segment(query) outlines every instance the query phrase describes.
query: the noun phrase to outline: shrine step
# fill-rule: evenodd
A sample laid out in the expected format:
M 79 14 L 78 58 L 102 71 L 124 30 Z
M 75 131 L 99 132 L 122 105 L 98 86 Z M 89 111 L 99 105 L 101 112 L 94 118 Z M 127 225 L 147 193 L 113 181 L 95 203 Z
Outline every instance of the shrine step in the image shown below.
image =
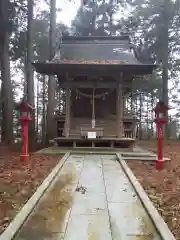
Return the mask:
M 95 148 L 93 147 L 99 148 L 97 147 L 103 148 L 101 147 L 114 148 L 128 148 L 133 146 L 135 141 L 135 139 L 131 139 L 131 138 L 128 139 L 124 138 L 120 139 L 116 138 L 108 138 L 92 139 L 74 138 L 64 138 L 58 137 L 60 138 L 55 138 L 54 140 L 60 148 L 61 147 L 90 147 Z

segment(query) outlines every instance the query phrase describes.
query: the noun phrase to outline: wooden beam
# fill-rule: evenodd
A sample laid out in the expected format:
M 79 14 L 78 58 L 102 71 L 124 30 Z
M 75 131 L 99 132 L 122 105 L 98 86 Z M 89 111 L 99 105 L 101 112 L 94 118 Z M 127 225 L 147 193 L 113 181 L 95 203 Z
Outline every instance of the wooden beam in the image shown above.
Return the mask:
M 118 84 L 119 83 L 110 81 L 106 82 L 96 82 L 96 83 L 92 81 L 63 81 L 64 82 L 59 82 L 60 89 L 61 88 L 94 88 L 92 87 L 99 88 L 107 88 L 116 89 L 118 86 Z M 123 83 L 122 86 L 124 87 L 129 86 L 132 84 L 130 83 Z
M 91 71 L 90 70 L 90 75 L 78 74 L 80 75 L 74 75 L 72 71 L 71 73 L 68 72 L 67 71 L 65 75 L 57 75 L 59 82 L 64 81 L 69 81 L 67 80 L 73 81 L 75 79 L 79 81 L 83 81 L 90 80 L 90 82 L 93 78 L 96 79 L 100 80 L 101 79 L 106 82 L 107 81 L 109 80 L 111 82 L 114 80 L 112 79 L 117 80 L 119 77 L 119 71 L 118 74 L 114 74 L 112 73 L 109 75 L 100 74 L 98 75 Z M 134 77 L 131 73 L 127 72 L 129 73 L 123 73 L 123 78 L 124 82 L 133 82 L 131 81 L 135 78 Z

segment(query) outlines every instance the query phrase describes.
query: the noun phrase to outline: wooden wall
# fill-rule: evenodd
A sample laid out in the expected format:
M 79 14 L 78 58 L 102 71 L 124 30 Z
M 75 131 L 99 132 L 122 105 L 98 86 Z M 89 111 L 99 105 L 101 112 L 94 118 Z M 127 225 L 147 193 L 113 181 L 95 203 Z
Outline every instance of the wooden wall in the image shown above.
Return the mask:
M 105 92 L 109 92 L 110 93 L 100 98 L 95 98 L 95 114 L 96 118 L 100 118 L 107 117 L 110 115 L 115 115 L 116 113 L 116 90 L 102 89 L 96 89 L 96 93 L 94 94 L 100 94 Z M 91 118 L 92 116 L 92 100 L 88 97 L 82 96 L 78 94 L 77 94 L 76 90 L 72 90 L 71 95 L 71 111 L 72 117 L 86 117 Z M 92 89 L 80 89 L 80 91 L 86 94 L 92 94 Z

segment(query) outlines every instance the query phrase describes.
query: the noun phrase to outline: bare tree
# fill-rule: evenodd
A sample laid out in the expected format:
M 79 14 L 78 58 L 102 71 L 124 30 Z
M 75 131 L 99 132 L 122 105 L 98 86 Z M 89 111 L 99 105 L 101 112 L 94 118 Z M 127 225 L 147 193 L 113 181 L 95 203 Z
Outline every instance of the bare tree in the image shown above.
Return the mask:
M 2 118 L 3 116 L 2 125 L 2 141 L 6 144 L 11 144 L 13 141 L 13 98 L 12 87 L 10 71 L 9 47 L 9 32 L 10 32 L 8 28 L 9 26 L 8 11 L 9 1 L 7 0 L 1 0 L 0 3 L 0 23 L 1 27 L 0 40 L 0 64 L 1 68 L 2 90 L 2 100 L 3 98 L 2 107 Z
M 53 76 L 49 76 L 48 85 L 48 97 L 47 116 L 47 133 L 46 138 L 47 142 L 54 137 L 53 121 L 54 112 L 55 104 L 56 104 L 55 100 L 55 96 L 56 82 L 54 77 Z M 51 61 L 53 59 L 55 51 L 56 35 L 56 0 L 51 0 L 50 9 L 50 22 L 49 41 L 49 60 Z
M 32 66 L 33 50 L 32 28 L 33 20 L 33 11 L 34 1 L 32 0 L 28 0 L 28 16 L 27 35 L 27 58 L 26 69 L 27 93 L 27 97 L 28 103 L 32 105 L 34 107 L 35 104 L 34 99 L 34 74 Z M 30 124 L 29 129 L 29 147 L 32 151 L 34 149 L 35 145 L 36 134 L 35 133 L 35 120 Z

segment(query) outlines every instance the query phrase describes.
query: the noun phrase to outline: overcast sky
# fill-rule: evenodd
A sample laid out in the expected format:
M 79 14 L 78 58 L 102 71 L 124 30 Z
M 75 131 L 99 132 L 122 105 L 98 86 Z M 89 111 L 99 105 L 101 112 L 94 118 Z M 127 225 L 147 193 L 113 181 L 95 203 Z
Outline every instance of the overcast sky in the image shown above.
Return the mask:
M 63 10 L 62 12 L 58 13 L 57 18 L 59 20 L 60 20 L 67 25 L 70 26 L 71 22 L 75 16 L 80 5 L 81 1 L 82 0 L 75 0 L 71 2 L 73 3 L 69 3 L 68 0 L 57 0 L 57 6 L 58 8 L 62 8 Z
M 71 25 L 71 22 L 74 18 L 76 14 L 78 9 L 80 6 L 81 0 L 56 0 L 57 9 L 58 8 L 62 9 L 62 11 L 57 13 L 57 20 L 58 22 L 61 21 L 65 24 L 69 26 Z M 46 5 L 44 0 L 40 0 L 39 4 L 36 7 L 37 11 L 41 11 L 45 10 L 49 11 L 49 7 Z

